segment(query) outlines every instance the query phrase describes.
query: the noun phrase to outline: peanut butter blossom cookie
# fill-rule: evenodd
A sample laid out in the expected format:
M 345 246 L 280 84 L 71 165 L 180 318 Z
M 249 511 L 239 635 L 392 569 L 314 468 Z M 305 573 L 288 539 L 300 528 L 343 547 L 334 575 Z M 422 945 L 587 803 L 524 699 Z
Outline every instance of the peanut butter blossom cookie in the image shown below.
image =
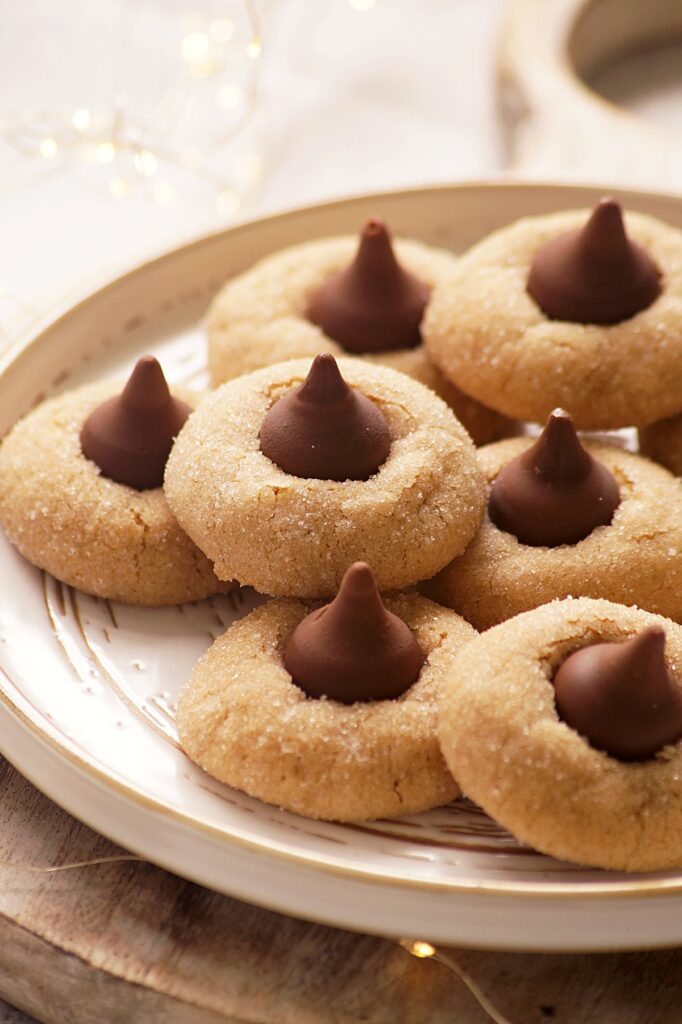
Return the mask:
M 447 280 L 436 285 L 421 327 L 425 345 L 442 372 L 462 390 L 508 416 L 542 423 L 552 408 L 562 406 L 569 409 L 580 429 L 605 429 L 645 425 L 679 412 L 682 392 L 682 232 L 642 214 L 628 214 L 625 224 L 619 203 L 606 198 L 591 213 L 585 210 L 524 219 L 483 239 L 460 260 Z
M 436 735 L 436 698 L 443 680 L 450 674 L 457 652 L 477 634 L 462 618 L 411 592 L 380 597 L 371 569 L 360 562 L 349 569 L 333 602 L 320 608 L 286 598 L 272 601 L 234 625 L 207 650 L 180 695 L 177 711 L 178 734 L 185 752 L 213 777 L 260 799 L 313 818 L 354 821 L 416 812 L 446 803 L 459 791 L 441 756 Z
M 659 421 L 639 431 L 639 439 L 640 451 L 645 455 L 664 466 L 677 476 L 682 478 L 682 414 Z
M 668 619 L 614 603 L 581 598 L 544 605 L 491 629 L 462 650 L 443 686 L 439 717 L 439 734 L 445 759 L 466 795 L 524 842 L 549 855 L 589 865 L 627 871 L 651 871 L 682 867 L 682 628 Z
M 432 388 L 450 405 L 478 445 L 515 433 L 516 424 L 466 395 L 446 379 L 428 358 L 421 342 L 421 323 L 433 286 L 448 275 L 457 262 L 449 252 L 402 239 L 393 246 L 387 229 L 379 220 L 369 220 L 358 241 L 350 236 L 323 239 L 285 249 L 257 263 L 252 269 L 229 282 L 218 294 L 208 314 L 209 362 L 214 386 L 271 363 L 328 352 L 338 356 L 350 353 L 399 370 Z
M 174 439 L 199 397 L 187 389 L 171 395 L 159 364 L 152 356 L 140 359 L 122 391 L 112 384 L 91 385 L 44 403 L 16 425 L 0 447 L 0 519 L 9 539 L 29 561 L 68 584 L 94 595 L 140 605 L 165 605 L 197 600 L 226 588 L 215 576 L 208 560 L 178 526 L 161 489 L 165 464 Z
M 407 586 L 431 576 L 465 548 L 478 529 L 485 507 L 485 485 L 470 438 L 447 406 L 428 389 L 396 371 L 355 360 L 338 360 L 328 354 L 272 366 L 227 383 L 205 400 L 180 433 L 167 464 L 165 489 L 171 507 L 185 530 L 212 561 L 217 575 L 277 596 L 322 597 L 334 594 L 348 565 L 357 560 L 371 562 L 381 590 Z
M 538 440 L 512 439 L 478 450 L 479 460 L 490 485 L 488 512 L 481 529 L 468 548 L 423 589 L 426 594 L 458 611 L 481 630 L 545 602 L 570 596 L 602 597 L 626 604 L 633 604 L 682 621 L 682 482 L 648 460 L 612 445 L 580 441 L 569 416 L 561 410 L 554 410 Z

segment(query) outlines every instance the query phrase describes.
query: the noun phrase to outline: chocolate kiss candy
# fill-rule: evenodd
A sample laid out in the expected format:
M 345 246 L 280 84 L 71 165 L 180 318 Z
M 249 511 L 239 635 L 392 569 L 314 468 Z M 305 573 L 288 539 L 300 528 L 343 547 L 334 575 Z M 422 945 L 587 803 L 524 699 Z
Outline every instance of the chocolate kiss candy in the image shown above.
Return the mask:
M 296 389 L 278 400 L 267 413 L 260 430 L 261 451 L 273 462 L 287 473 L 303 478 L 342 481 L 367 479 L 376 472 L 390 452 L 391 440 L 385 416 L 376 405 L 345 382 L 332 355 L 322 354 L 315 357 L 306 380 Z
M 80 436 L 83 454 L 97 464 L 103 476 L 141 491 L 160 487 L 163 482 L 165 466 L 174 440 L 185 422 L 191 410 L 189 404 L 172 397 L 159 362 L 153 356 L 145 356 L 138 361 L 121 394 L 107 401 L 95 409 L 84 423 Z
M 559 320 L 590 324 L 613 324 L 626 319 L 649 306 L 660 293 L 660 272 L 645 250 L 630 239 L 625 232 L 621 206 L 614 199 L 602 199 L 583 227 L 560 235 L 541 248 L 533 260 L 528 280 L 528 292 L 548 317 Z
M 431 290 L 427 285 L 402 268 L 395 257 L 387 229 L 381 221 L 374 219 L 368 221 L 361 234 L 359 248 L 350 266 L 328 279 L 311 297 L 307 317 L 346 350 L 355 353 L 380 352 L 415 347 L 421 343 L 420 322 Z
M 318 698 L 323 696 L 347 704 L 363 701 L 386 700 L 399 697 L 418 679 L 423 663 L 423 655 L 414 635 L 405 622 L 384 607 L 372 570 L 366 563 L 356 562 L 347 570 L 337 595 L 332 602 L 308 615 L 294 631 L 285 650 L 284 665 L 295 683 L 310 697 Z
M 559 668 L 554 677 L 555 696 L 558 713 L 564 722 L 588 739 L 591 745 L 622 761 L 646 760 L 667 744 L 675 743 L 682 734 L 682 690 L 667 668 L 664 657 L 665 633 L 660 627 L 653 626 L 627 641 L 619 643 L 599 643 L 581 649 L 569 656 Z
M 489 500 L 489 518 L 501 529 L 516 536 L 521 543 L 531 546 L 556 546 L 576 543 L 589 535 L 596 527 L 610 523 L 620 502 L 619 488 L 613 476 L 605 466 L 595 460 L 582 446 L 569 415 L 560 408 L 551 413 L 540 436 L 532 446 L 502 469 L 492 484 Z

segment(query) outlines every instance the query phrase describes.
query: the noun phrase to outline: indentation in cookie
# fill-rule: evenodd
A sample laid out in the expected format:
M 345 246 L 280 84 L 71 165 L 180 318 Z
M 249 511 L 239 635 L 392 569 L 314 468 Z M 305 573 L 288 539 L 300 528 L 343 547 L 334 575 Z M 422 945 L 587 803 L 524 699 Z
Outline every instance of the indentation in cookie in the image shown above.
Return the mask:
M 310 298 L 307 317 L 348 352 L 362 354 L 412 348 L 421 344 L 420 323 L 430 292 L 429 286 L 404 269 L 396 259 L 388 230 L 379 219 L 370 219 L 361 232 L 359 246 L 353 261 L 347 268 L 329 278 Z
M 418 679 L 424 660 L 422 651 L 413 632 L 403 620 L 386 608 L 379 593 L 373 572 L 367 563 L 357 562 L 349 568 L 333 601 L 305 617 L 292 634 L 284 654 L 284 665 L 295 683 L 309 696 L 317 698 L 324 696 L 345 704 L 351 704 L 361 701 L 384 700 L 398 698 Z
M 188 404 L 172 396 L 159 362 L 152 356 L 144 356 L 138 361 L 121 394 L 113 397 L 96 408 L 85 421 L 80 434 L 81 447 L 84 455 L 99 467 L 103 476 L 141 491 L 161 487 L 163 480 L 166 462 L 175 438 L 184 424 L 191 410 Z
M 555 699 L 558 712 L 563 721 L 587 738 L 591 745 L 622 761 L 639 761 L 651 758 L 666 745 L 674 743 L 682 736 L 682 692 L 665 663 L 665 632 L 660 626 L 651 626 L 625 642 L 592 644 L 573 653 L 561 664 L 554 677 Z
M 661 291 L 661 273 L 646 251 L 626 235 L 621 205 L 612 199 L 606 198 L 600 201 L 585 224 L 580 228 L 563 233 L 546 244 L 537 252 L 530 269 L 527 288 L 529 293 L 548 317 L 558 320 L 590 324 L 615 324 L 650 306 Z
M 588 536 L 596 527 L 609 524 L 620 502 L 620 491 L 614 476 L 606 467 L 591 456 L 581 443 L 570 416 L 564 410 L 556 409 L 551 413 L 541 434 L 533 445 L 503 468 L 492 483 L 489 500 L 489 513 L 491 521 L 502 530 L 512 534 L 525 545 L 554 547 L 578 542 Z
M 370 399 L 346 383 L 333 356 L 327 353 L 315 357 L 305 382 L 278 400 L 267 413 L 260 429 L 260 443 L 263 454 L 287 473 L 301 478 L 339 481 L 366 480 L 375 473 L 387 458 L 391 447 L 391 438 L 385 415 Z

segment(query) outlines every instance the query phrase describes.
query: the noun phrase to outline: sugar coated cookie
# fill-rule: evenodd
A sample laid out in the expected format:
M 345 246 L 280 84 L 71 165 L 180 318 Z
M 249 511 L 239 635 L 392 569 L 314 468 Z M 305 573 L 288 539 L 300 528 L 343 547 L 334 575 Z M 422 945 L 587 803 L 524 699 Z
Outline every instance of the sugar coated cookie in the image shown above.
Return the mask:
M 150 357 L 139 362 L 123 393 L 120 384 L 93 384 L 44 403 L 18 423 L 0 446 L 0 520 L 9 539 L 28 560 L 71 586 L 97 596 L 139 605 L 166 605 L 198 600 L 227 588 L 214 574 L 209 561 L 182 531 L 169 508 L 160 485 L 172 437 L 198 400 L 197 393 L 175 388 L 171 399 L 159 364 Z
M 488 510 L 480 531 L 465 552 L 422 588 L 426 594 L 458 611 L 481 630 L 522 612 L 554 599 L 572 596 L 602 597 L 627 604 L 634 604 L 677 620 L 682 619 L 682 483 L 656 464 L 609 444 L 590 442 L 580 443 L 565 413 L 554 412 L 538 442 L 527 438 L 504 441 L 479 450 L 479 459 L 491 488 Z
M 437 694 L 461 647 L 476 634 L 460 617 L 413 593 L 387 595 L 382 605 L 367 566 L 353 566 L 343 584 L 346 591 L 323 610 L 296 600 L 276 599 L 235 624 L 207 650 L 180 695 L 177 710 L 178 733 L 185 752 L 210 775 L 250 795 L 311 818 L 354 821 L 411 813 L 446 803 L 459 791 L 441 756 L 435 734 Z M 419 648 L 419 660 L 413 682 L 403 678 L 393 696 L 388 696 L 406 655 L 405 638 L 391 634 L 392 654 L 375 638 L 388 614 Z M 313 684 L 314 695 L 308 696 L 287 669 L 288 656 Z M 291 655 L 292 638 L 303 631 L 299 646 Z M 334 686 L 335 698 L 324 695 Z
M 436 284 L 421 327 L 426 349 L 444 374 L 466 393 L 509 416 L 541 423 L 557 405 L 568 409 L 580 429 L 605 429 L 646 425 L 679 412 L 682 389 L 682 233 L 654 218 L 634 213 L 626 215 L 626 234 L 619 205 L 612 200 L 605 200 L 592 212 L 583 210 L 524 219 L 485 238 L 460 259 L 447 280 Z
M 431 576 L 465 548 L 479 527 L 485 504 L 485 485 L 470 438 L 446 405 L 426 388 L 397 371 L 355 360 L 322 355 L 311 364 L 308 359 L 278 364 L 226 383 L 205 400 L 180 433 L 167 464 L 165 488 L 169 503 L 183 527 L 214 564 L 217 575 L 277 596 L 322 597 L 335 593 L 348 566 L 357 559 L 371 563 L 382 591 L 407 586 Z
M 444 757 L 464 792 L 523 842 L 553 856 L 599 867 L 627 871 L 651 871 L 682 867 L 682 650 L 682 628 L 668 619 L 606 601 L 581 598 L 550 603 L 497 626 L 462 649 L 443 687 L 439 713 L 439 734 Z
M 436 369 L 421 344 L 420 323 L 432 288 L 457 266 L 453 254 L 410 240 L 395 241 L 395 257 L 388 233 L 381 221 L 370 220 L 359 239 L 352 236 L 328 238 L 287 248 L 258 262 L 254 267 L 227 283 L 216 296 L 209 311 L 207 324 L 211 378 L 215 386 L 251 371 L 280 361 L 330 352 L 335 355 L 362 354 L 365 359 L 397 369 L 432 388 L 450 405 L 477 445 L 515 434 L 517 424 L 463 393 Z

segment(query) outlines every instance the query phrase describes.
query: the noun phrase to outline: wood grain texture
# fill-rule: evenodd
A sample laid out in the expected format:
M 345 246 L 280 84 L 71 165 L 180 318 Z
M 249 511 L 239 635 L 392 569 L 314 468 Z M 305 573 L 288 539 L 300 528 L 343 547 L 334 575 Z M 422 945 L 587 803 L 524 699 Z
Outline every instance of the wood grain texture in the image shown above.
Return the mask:
M 209 891 L 141 862 L 92 866 L 58 874 L 36 874 L 0 865 L 0 996 L 48 1024 L 290 1024 L 485 1024 L 486 1016 L 459 980 L 439 963 L 412 958 L 392 942 L 307 923 L 258 909 Z M 682 951 L 582 956 L 479 953 L 459 950 L 451 953 L 515 1024 L 679 1024 L 682 999 Z M 5 763 L 0 761 L 0 861 L 38 865 L 62 864 L 123 852 L 51 804 Z M 27 1018 L 8 1008 L 0 1013 L 0 1024 L 24 1024 Z

